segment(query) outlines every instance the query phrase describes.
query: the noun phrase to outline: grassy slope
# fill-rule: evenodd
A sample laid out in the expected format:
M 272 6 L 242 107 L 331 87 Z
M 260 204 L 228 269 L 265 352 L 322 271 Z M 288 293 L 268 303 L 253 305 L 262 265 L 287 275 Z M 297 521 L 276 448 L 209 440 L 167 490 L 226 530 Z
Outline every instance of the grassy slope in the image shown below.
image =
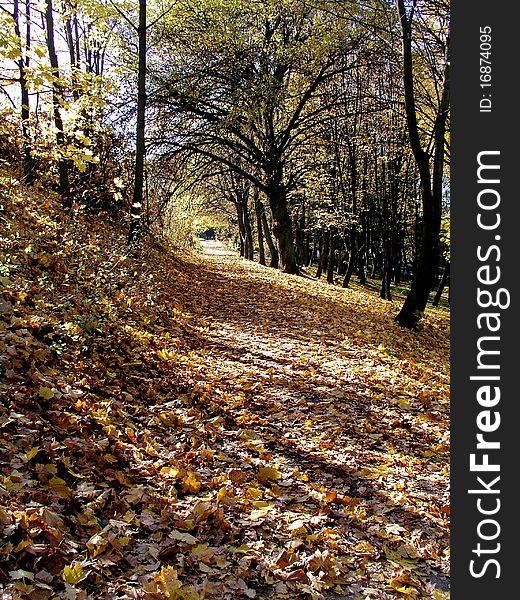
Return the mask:
M 0 302 L 0 581 L 12 598 L 258 598 L 332 597 L 347 598 L 443 598 L 448 583 L 448 318 L 444 311 L 429 312 L 419 333 L 401 330 L 390 320 L 397 307 L 361 290 L 343 290 L 307 279 L 292 277 L 228 256 L 174 255 L 159 245 L 148 244 L 139 256 L 127 257 L 124 233 L 101 218 L 76 215 L 72 220 L 63 216 L 57 198 L 45 190 L 27 190 L 3 171 L 0 175 L 0 275 L 3 292 Z

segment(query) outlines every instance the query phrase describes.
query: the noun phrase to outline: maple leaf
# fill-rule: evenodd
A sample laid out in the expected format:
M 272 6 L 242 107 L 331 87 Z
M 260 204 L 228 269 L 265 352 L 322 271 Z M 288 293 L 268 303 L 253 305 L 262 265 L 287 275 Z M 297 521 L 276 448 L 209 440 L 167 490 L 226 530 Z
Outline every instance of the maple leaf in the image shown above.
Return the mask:
M 88 577 L 88 572 L 85 572 L 82 567 L 78 564 L 64 566 L 62 574 L 62 579 L 67 583 L 73 585 L 79 583 L 84 580 Z

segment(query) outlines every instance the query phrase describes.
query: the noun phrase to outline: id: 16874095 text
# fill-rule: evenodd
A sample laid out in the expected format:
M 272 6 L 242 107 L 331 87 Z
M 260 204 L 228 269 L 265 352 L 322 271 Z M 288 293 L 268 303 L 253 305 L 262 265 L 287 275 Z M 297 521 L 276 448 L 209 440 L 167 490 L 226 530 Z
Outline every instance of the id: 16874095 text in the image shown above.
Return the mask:
M 481 113 L 490 113 L 492 109 L 492 96 L 491 92 L 492 78 L 492 44 L 491 25 L 480 27 L 479 63 L 479 77 L 481 92 L 479 107 Z

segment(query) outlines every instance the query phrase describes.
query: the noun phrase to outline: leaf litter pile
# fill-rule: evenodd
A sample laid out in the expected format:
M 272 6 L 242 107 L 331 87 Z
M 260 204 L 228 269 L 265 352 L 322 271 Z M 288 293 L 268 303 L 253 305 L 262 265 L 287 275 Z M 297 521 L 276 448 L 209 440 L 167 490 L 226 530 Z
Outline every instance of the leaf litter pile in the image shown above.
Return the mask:
M 198 253 L 173 252 L 159 242 L 148 242 L 137 257 L 127 255 L 125 234 L 98 216 L 64 216 L 57 199 L 48 190 L 27 190 L 4 172 L 0 180 L 0 473 L 0 598 L 40 600 L 141 598 L 183 600 L 242 598 L 365 599 L 449 597 L 449 321 L 446 311 L 429 310 L 419 331 L 403 330 L 391 320 L 399 307 L 359 288 L 344 290 L 307 277 L 290 276 L 238 258 L 211 241 Z

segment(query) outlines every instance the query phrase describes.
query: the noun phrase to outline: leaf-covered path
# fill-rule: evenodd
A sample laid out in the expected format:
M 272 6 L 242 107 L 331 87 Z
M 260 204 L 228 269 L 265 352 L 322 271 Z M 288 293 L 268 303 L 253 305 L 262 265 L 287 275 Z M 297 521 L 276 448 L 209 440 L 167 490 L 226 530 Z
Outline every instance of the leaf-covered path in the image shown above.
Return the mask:
M 396 307 L 364 293 L 340 290 L 311 280 L 285 275 L 240 259 L 218 242 L 203 242 L 205 256 L 193 280 L 190 310 L 204 316 L 206 331 L 199 348 L 192 353 L 189 365 L 194 383 L 204 371 L 205 395 L 215 414 L 226 418 L 222 447 L 232 466 L 231 479 L 259 482 L 256 473 L 264 468 L 272 502 L 260 501 L 249 517 L 264 547 L 272 557 L 291 548 L 291 563 L 283 555 L 276 576 L 311 583 L 313 573 L 305 572 L 305 565 L 313 556 L 301 539 L 330 543 L 337 564 L 359 567 L 345 579 L 351 591 L 368 589 L 373 581 L 414 596 L 413 587 L 426 595 L 429 585 L 421 589 L 419 572 L 446 590 L 447 545 L 446 522 L 449 509 L 447 485 L 448 423 L 445 320 L 430 321 L 420 334 L 403 331 L 390 320 Z M 355 557 L 382 558 L 360 569 Z M 261 534 L 267 525 L 267 537 Z
M 125 237 L 91 217 L 65 221 L 53 201 L 28 197 L 22 187 L 14 187 L 2 226 L 7 270 L 2 273 L 0 412 L 0 581 L 5 598 L 55 599 L 181 598 L 342 598 L 346 599 L 445 598 L 448 587 L 449 378 L 447 313 L 429 312 L 420 331 L 404 331 L 391 320 L 397 307 L 359 288 L 346 290 L 306 277 L 289 276 L 244 260 L 212 243 L 212 251 L 174 256 L 162 246 L 149 246 L 147 260 L 125 256 Z

